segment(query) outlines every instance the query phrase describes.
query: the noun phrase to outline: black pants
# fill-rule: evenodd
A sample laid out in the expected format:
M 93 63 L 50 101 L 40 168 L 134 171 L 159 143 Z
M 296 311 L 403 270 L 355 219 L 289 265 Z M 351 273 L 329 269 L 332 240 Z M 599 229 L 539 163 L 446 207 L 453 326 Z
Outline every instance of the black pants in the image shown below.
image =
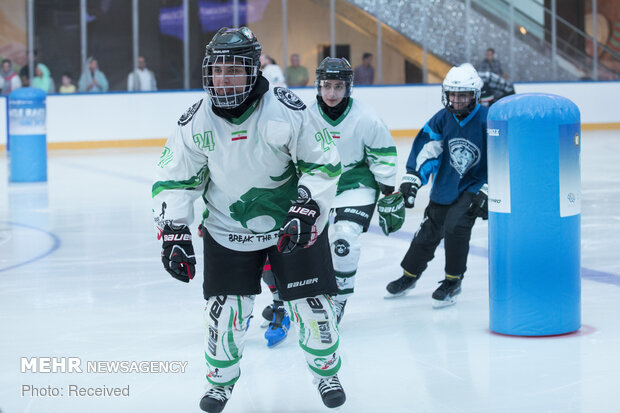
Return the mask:
M 326 227 L 313 245 L 308 248 L 302 248 L 292 254 L 283 254 L 278 252 L 275 246 L 263 250 L 243 252 L 229 249 L 217 243 L 206 229 L 203 232 L 204 260 L 204 272 L 203 293 L 206 300 L 211 296 L 230 295 L 253 295 L 260 294 L 261 290 L 260 281 L 265 262 L 268 257 L 275 279 L 275 283 L 281 299 L 285 301 L 325 294 L 333 295 L 337 293 L 337 286 L 333 269 Z
M 461 275 L 465 273 L 471 233 L 476 217 L 468 211 L 474 194 L 466 190 L 453 204 L 449 205 L 438 204 L 431 201 L 425 210 L 423 220 L 419 229 L 416 233 L 406 254 L 401 263 L 401 267 L 411 274 L 420 275 L 427 268 L 427 264 L 434 258 L 434 253 L 442 238 L 444 238 L 445 256 L 445 273 L 452 275 Z

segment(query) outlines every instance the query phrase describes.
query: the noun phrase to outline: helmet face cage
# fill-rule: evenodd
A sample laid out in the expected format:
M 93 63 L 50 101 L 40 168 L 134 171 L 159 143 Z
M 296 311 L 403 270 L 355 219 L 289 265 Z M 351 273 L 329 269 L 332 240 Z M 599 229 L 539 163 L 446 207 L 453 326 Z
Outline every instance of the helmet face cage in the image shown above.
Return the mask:
M 258 73 L 258 65 L 253 58 L 244 56 L 223 54 L 219 55 L 215 53 L 208 53 L 203 61 L 202 74 L 203 87 L 210 97 L 214 106 L 226 109 L 234 108 L 240 105 L 248 98 L 257 79 Z M 216 86 L 214 80 L 214 66 L 220 66 L 224 72 L 216 74 L 220 84 Z M 232 74 L 228 73 L 230 67 L 236 68 L 240 67 L 243 69 L 241 74 L 235 69 Z M 240 78 L 245 78 L 242 83 L 239 82 Z
M 317 95 L 321 98 L 321 80 L 340 80 L 344 81 L 346 90 L 343 98 L 347 98 L 351 96 L 353 85 L 353 72 L 349 63 L 345 58 L 335 58 L 327 57 L 320 64 L 316 71 L 315 84 L 317 91 Z

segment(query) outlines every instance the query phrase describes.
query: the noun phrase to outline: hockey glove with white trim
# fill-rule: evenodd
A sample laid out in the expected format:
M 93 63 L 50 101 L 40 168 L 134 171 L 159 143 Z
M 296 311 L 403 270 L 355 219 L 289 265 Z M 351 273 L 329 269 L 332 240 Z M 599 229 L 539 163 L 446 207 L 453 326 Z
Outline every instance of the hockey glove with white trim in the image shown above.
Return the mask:
M 381 228 L 385 235 L 388 235 L 400 229 L 404 223 L 405 215 L 405 206 L 403 197 L 401 193 L 398 192 L 393 194 L 386 196 L 378 201 L 377 206 L 379 217 L 379 223 Z
M 313 199 L 297 199 L 290 208 L 286 217 L 283 225 L 278 234 L 279 239 L 277 246 L 278 251 L 284 254 L 294 253 L 299 247 L 304 248 L 312 245 L 316 240 L 318 236 L 318 232 L 315 224 L 320 214 L 319 206 Z
M 406 208 L 413 208 L 415 203 L 415 199 L 418 190 L 422 185 L 421 179 L 416 175 L 412 173 L 407 173 L 403 176 L 400 187 L 400 191 L 404 198 L 404 204 Z
M 196 261 L 192 241 L 191 234 L 189 228 L 185 226 L 179 229 L 174 230 L 167 224 L 162 231 L 162 237 L 163 241 L 161 257 L 164 267 L 171 276 L 180 281 L 187 283 L 194 278 Z
M 488 219 L 488 185 L 484 184 L 480 189 L 478 193 L 474 195 L 470 207 L 470 212 L 477 217 L 481 217 L 484 221 Z

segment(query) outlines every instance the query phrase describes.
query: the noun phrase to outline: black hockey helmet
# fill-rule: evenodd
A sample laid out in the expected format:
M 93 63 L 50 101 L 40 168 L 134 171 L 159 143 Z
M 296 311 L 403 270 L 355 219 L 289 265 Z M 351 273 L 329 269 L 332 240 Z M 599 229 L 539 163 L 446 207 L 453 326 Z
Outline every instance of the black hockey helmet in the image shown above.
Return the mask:
M 321 96 L 321 80 L 326 80 L 331 79 L 344 81 L 346 86 L 345 98 L 350 97 L 353 86 L 353 71 L 349 62 L 344 58 L 338 58 L 326 57 L 319 65 L 316 70 L 315 85 L 317 89 L 318 96 Z
M 225 27 L 218 31 L 206 47 L 205 57 L 203 61 L 203 87 L 216 107 L 227 108 L 233 108 L 238 106 L 246 100 L 257 80 L 260 66 L 261 47 L 256 37 L 248 27 L 230 28 Z M 224 87 L 214 87 L 212 69 L 214 64 L 226 64 L 243 67 L 247 78 L 242 92 L 226 93 Z M 225 92 L 218 94 L 217 89 Z

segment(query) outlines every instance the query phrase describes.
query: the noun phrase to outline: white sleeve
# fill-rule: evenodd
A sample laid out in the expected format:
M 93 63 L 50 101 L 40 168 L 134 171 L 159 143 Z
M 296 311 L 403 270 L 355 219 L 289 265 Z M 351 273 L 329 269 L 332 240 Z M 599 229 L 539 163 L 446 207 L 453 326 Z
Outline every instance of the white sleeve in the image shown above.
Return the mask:
M 209 170 L 206 156 L 197 150 L 191 138 L 191 129 L 190 125 L 178 127 L 174 135 L 169 138 L 159 159 L 157 166 L 156 180 L 152 187 L 153 207 L 154 218 L 157 226 L 162 229 L 165 224 L 185 225 L 190 226 L 194 219 L 194 213 L 193 203 L 202 192 L 207 182 Z
M 396 187 L 397 157 L 397 153 L 393 138 L 389 130 L 383 121 L 377 117 L 369 118 L 372 123 L 367 129 L 369 134 L 366 136 L 364 150 L 366 154 L 367 162 L 370 170 L 374 176 L 376 181 L 384 185 L 392 186 Z

